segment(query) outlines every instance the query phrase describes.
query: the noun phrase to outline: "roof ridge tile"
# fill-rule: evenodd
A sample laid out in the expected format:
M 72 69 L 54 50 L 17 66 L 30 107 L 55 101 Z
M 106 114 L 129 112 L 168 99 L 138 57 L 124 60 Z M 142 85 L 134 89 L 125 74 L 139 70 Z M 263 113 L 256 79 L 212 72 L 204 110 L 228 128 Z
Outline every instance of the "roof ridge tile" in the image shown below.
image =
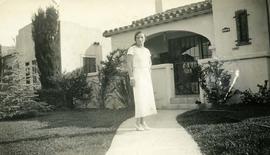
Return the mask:
M 154 14 L 131 22 L 131 25 L 121 27 L 113 29 L 114 30 L 108 30 L 104 31 L 103 36 L 107 37 L 116 34 L 136 29 L 137 28 L 148 27 L 161 24 L 163 23 L 167 23 L 171 21 L 174 21 L 194 17 L 192 16 L 197 16 L 201 14 L 211 13 L 212 11 L 212 5 L 211 1 L 207 0 L 206 0 L 204 1 L 203 1 L 186 5 L 170 9 L 163 12 Z

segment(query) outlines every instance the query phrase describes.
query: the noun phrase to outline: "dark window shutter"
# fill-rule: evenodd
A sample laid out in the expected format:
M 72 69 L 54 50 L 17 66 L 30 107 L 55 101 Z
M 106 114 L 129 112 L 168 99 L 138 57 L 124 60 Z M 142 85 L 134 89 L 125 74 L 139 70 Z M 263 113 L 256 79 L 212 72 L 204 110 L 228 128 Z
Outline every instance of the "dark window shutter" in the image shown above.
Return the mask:
M 87 58 L 85 56 L 83 59 L 83 67 L 84 73 L 88 73 L 88 68 L 87 65 L 88 67 L 87 62 Z
M 92 72 L 96 72 L 96 58 L 89 58 L 89 66 L 90 70 L 89 68 L 90 74 Z
M 238 13 L 239 12 L 236 12 L 235 21 L 236 19 L 236 23 L 237 37 L 237 41 L 238 43 L 241 39 L 240 37 L 241 35 L 241 30 L 240 19 Z
M 249 41 L 248 32 L 248 28 L 247 15 L 246 11 L 242 14 L 241 15 L 240 19 L 241 25 L 240 23 L 241 27 L 241 41 L 247 42 Z
M 96 72 L 96 58 L 90 57 L 83 57 L 83 69 L 85 73 L 91 73 Z
M 239 10 L 235 12 L 236 27 L 237 33 L 237 41 L 236 39 L 237 44 L 236 45 L 238 46 L 250 44 L 249 40 L 250 40 L 249 36 L 248 23 L 248 15 L 246 10 Z

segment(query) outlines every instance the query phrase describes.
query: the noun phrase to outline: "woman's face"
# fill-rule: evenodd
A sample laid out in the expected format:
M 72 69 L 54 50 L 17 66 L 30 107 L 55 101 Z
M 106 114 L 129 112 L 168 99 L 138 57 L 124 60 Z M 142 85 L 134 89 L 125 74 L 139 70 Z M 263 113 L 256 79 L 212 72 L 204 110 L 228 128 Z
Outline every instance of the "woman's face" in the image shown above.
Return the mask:
M 136 36 L 135 40 L 137 45 L 141 46 L 144 45 L 145 39 L 145 35 L 143 33 L 140 33 Z

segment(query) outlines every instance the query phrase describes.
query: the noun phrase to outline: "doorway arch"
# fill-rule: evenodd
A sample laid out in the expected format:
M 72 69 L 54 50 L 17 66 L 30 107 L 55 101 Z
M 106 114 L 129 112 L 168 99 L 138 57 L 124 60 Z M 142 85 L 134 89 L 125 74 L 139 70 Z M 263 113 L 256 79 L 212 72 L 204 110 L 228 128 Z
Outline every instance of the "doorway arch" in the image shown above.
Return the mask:
M 145 43 L 145 46 L 150 49 L 152 57 L 152 61 L 153 65 L 166 64 L 166 63 L 173 64 L 174 79 L 175 91 L 175 95 L 192 95 L 200 93 L 199 88 L 198 75 L 196 70 L 198 65 L 197 60 L 201 59 L 210 58 L 212 57 L 212 53 L 208 50 L 211 43 L 207 38 L 202 35 L 193 32 L 187 31 L 165 31 L 163 32 L 159 32 L 146 37 L 148 38 Z

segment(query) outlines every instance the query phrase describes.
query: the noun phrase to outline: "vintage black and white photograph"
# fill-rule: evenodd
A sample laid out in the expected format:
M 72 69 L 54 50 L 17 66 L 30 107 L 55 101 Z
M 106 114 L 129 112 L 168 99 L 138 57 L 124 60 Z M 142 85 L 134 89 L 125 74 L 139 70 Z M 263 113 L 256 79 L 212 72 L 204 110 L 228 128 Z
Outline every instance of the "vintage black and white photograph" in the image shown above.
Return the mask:
M 0 155 L 270 155 L 270 30 L 270 0 L 0 0 Z

